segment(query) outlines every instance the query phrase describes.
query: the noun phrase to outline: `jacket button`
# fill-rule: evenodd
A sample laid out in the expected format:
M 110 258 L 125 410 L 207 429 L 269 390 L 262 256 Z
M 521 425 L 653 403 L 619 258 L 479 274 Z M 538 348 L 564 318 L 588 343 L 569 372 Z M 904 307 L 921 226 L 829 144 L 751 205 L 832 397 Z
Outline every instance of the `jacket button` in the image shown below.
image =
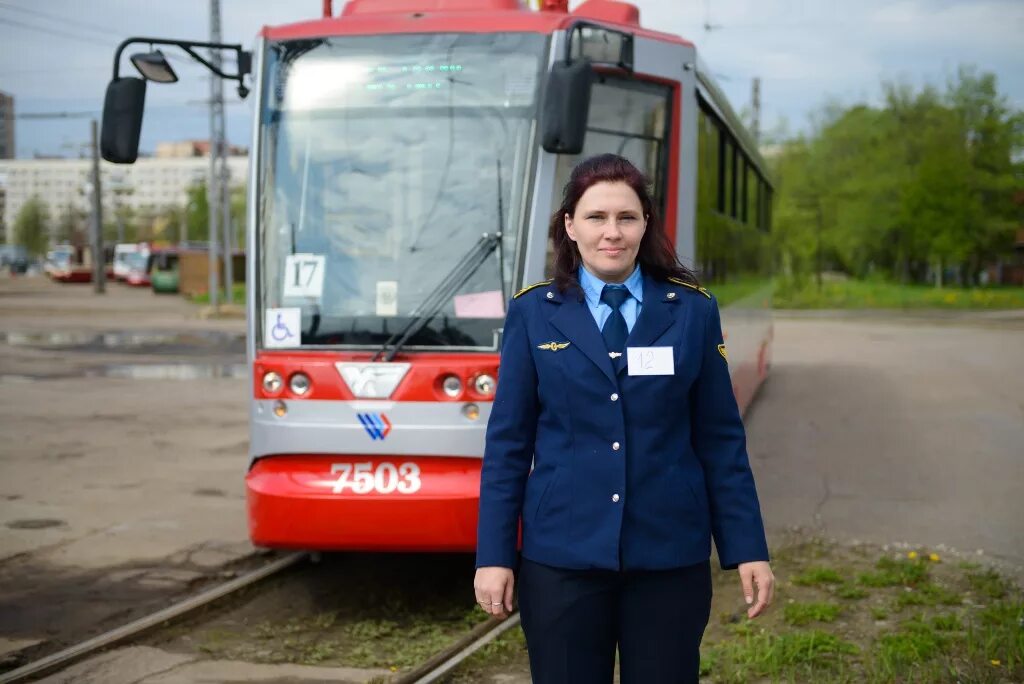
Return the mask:
M 610 397 L 611 401 L 615 402 L 616 401 L 618 400 L 619 396 L 617 393 L 613 393 Z
M 620 448 L 620 443 L 618 442 L 614 442 L 612 445 L 612 449 L 616 451 L 618 451 Z
M 618 494 L 613 494 L 611 498 L 612 498 L 612 502 L 618 502 L 620 498 Z
M 548 292 L 546 296 L 548 300 L 549 299 L 553 299 L 554 295 L 552 294 L 554 293 Z

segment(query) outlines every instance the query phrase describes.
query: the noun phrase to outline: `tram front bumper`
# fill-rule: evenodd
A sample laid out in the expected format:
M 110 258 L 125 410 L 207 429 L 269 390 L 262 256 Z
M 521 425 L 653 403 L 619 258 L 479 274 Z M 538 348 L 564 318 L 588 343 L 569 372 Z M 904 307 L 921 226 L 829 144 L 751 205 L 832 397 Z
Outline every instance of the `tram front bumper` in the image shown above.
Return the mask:
M 477 458 L 328 455 L 280 455 L 257 459 L 246 477 L 249 529 L 252 542 L 260 547 L 314 550 L 420 551 L 471 551 L 475 549 L 481 460 Z

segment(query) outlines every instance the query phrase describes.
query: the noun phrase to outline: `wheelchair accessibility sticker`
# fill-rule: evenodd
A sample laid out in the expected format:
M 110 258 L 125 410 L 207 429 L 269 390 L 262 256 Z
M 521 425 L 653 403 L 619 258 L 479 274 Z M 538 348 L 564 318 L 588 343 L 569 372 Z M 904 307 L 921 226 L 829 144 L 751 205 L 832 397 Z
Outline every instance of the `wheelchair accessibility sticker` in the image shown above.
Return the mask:
M 267 308 L 266 313 L 263 338 L 264 348 L 282 348 L 299 347 L 301 343 L 301 309 L 297 307 L 290 308 Z

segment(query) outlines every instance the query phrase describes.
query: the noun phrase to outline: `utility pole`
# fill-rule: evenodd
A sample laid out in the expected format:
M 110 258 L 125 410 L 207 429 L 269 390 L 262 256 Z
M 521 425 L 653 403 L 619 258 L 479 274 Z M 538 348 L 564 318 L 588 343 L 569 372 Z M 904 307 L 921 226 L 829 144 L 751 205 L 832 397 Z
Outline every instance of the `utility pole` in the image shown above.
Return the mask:
M 92 247 L 94 292 L 102 295 L 105 291 L 105 264 L 102 228 L 102 191 L 101 187 L 98 124 L 95 118 L 91 120 L 92 173 Z
M 229 304 L 233 304 L 233 245 L 232 224 L 230 210 L 229 169 L 227 163 L 227 143 L 226 136 L 222 139 L 221 150 L 221 174 L 220 178 L 221 222 L 223 228 L 225 297 L 225 301 Z M 221 111 L 221 130 L 224 131 L 224 110 L 222 106 Z
M 217 163 L 222 150 L 223 132 L 223 92 L 221 78 L 211 74 L 210 101 L 210 160 L 207 193 L 208 201 L 209 276 L 208 287 L 211 307 L 215 313 L 218 309 L 219 282 L 218 273 L 218 238 L 220 213 L 219 201 L 220 195 Z M 219 0 L 210 0 L 210 43 L 217 43 L 221 42 L 220 11 Z M 219 70 L 222 65 L 221 52 L 217 49 L 211 49 L 211 63 Z
M 761 102 L 760 93 L 761 79 L 758 77 L 754 77 L 752 85 L 752 134 L 755 145 L 759 147 L 760 143 L 760 134 Z

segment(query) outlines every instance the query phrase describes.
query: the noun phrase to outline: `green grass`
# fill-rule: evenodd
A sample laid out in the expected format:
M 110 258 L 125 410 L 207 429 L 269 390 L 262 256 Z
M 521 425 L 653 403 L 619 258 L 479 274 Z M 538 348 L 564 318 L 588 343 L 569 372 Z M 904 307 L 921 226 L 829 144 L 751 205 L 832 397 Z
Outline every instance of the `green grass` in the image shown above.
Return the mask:
M 741 303 L 748 305 L 767 308 L 772 300 L 772 280 L 768 278 L 757 278 L 743 277 L 726 282 L 702 283 L 717 300 L 720 307 Z
M 850 659 L 861 651 L 856 645 L 832 634 L 819 630 L 802 630 L 782 633 L 763 632 L 741 639 L 734 639 L 722 642 L 707 650 L 702 659 L 701 669 L 703 674 L 713 674 L 716 682 L 748 682 L 760 677 L 766 677 L 774 681 L 782 679 L 797 681 L 818 681 L 825 672 L 834 674 L 849 669 L 852 664 Z
M 859 587 L 848 584 L 843 584 L 835 588 L 834 592 L 837 597 L 849 600 L 860 600 L 868 597 L 869 593 L 865 590 Z
M 1014 287 L 961 288 L 953 287 L 938 288 L 925 285 L 903 285 L 896 283 L 872 280 L 861 281 L 851 280 L 824 282 L 819 290 L 812 276 L 799 284 L 791 282 L 778 282 L 774 289 L 773 304 L 774 308 L 791 309 L 944 309 L 960 310 L 983 309 L 1013 309 L 1024 308 L 1024 288 Z M 721 287 L 715 285 L 712 292 Z
M 992 569 L 982 572 L 972 572 L 968 573 L 967 577 L 972 589 L 985 597 L 993 599 L 1000 599 L 1006 596 L 1009 589 L 1005 580 L 996 572 Z
M 831 584 L 842 584 L 844 580 L 843 576 L 837 571 L 831 568 L 818 566 L 810 568 L 793 578 L 793 583 L 802 586 L 817 586 Z
M 233 303 L 237 305 L 244 305 L 246 301 L 246 287 L 244 283 L 235 283 L 232 288 Z M 195 303 L 202 304 L 209 304 L 210 301 L 209 294 L 205 292 L 197 295 L 190 296 L 189 300 Z M 225 303 L 225 293 L 222 287 L 220 291 L 219 303 Z
M 877 572 L 863 573 L 858 577 L 858 583 L 864 586 L 875 587 L 908 586 L 912 587 L 928 581 L 928 569 L 923 560 L 895 559 L 888 557 L 881 557 L 876 564 Z
M 1015 583 L 979 564 L 945 559 L 921 549 L 898 556 L 871 546 L 848 547 L 814 540 L 782 548 L 775 554 L 777 586 L 776 606 L 754 621 L 742 614 L 743 598 L 734 574 L 716 571 L 713 613 L 719 618 L 710 622 L 702 643 L 701 680 L 713 684 L 772 682 L 831 684 L 862 682 L 880 684 L 968 682 L 974 684 L 999 684 L 1024 681 L 1024 595 Z M 529 673 L 520 630 L 512 630 L 459 670 L 457 682 L 487 681 L 490 674 Z
M 803 626 L 815 622 L 832 623 L 838 617 L 842 609 L 838 604 L 817 602 L 813 603 L 805 603 L 796 602 L 785 605 L 784 610 L 784 621 L 788 624 L 795 626 Z

